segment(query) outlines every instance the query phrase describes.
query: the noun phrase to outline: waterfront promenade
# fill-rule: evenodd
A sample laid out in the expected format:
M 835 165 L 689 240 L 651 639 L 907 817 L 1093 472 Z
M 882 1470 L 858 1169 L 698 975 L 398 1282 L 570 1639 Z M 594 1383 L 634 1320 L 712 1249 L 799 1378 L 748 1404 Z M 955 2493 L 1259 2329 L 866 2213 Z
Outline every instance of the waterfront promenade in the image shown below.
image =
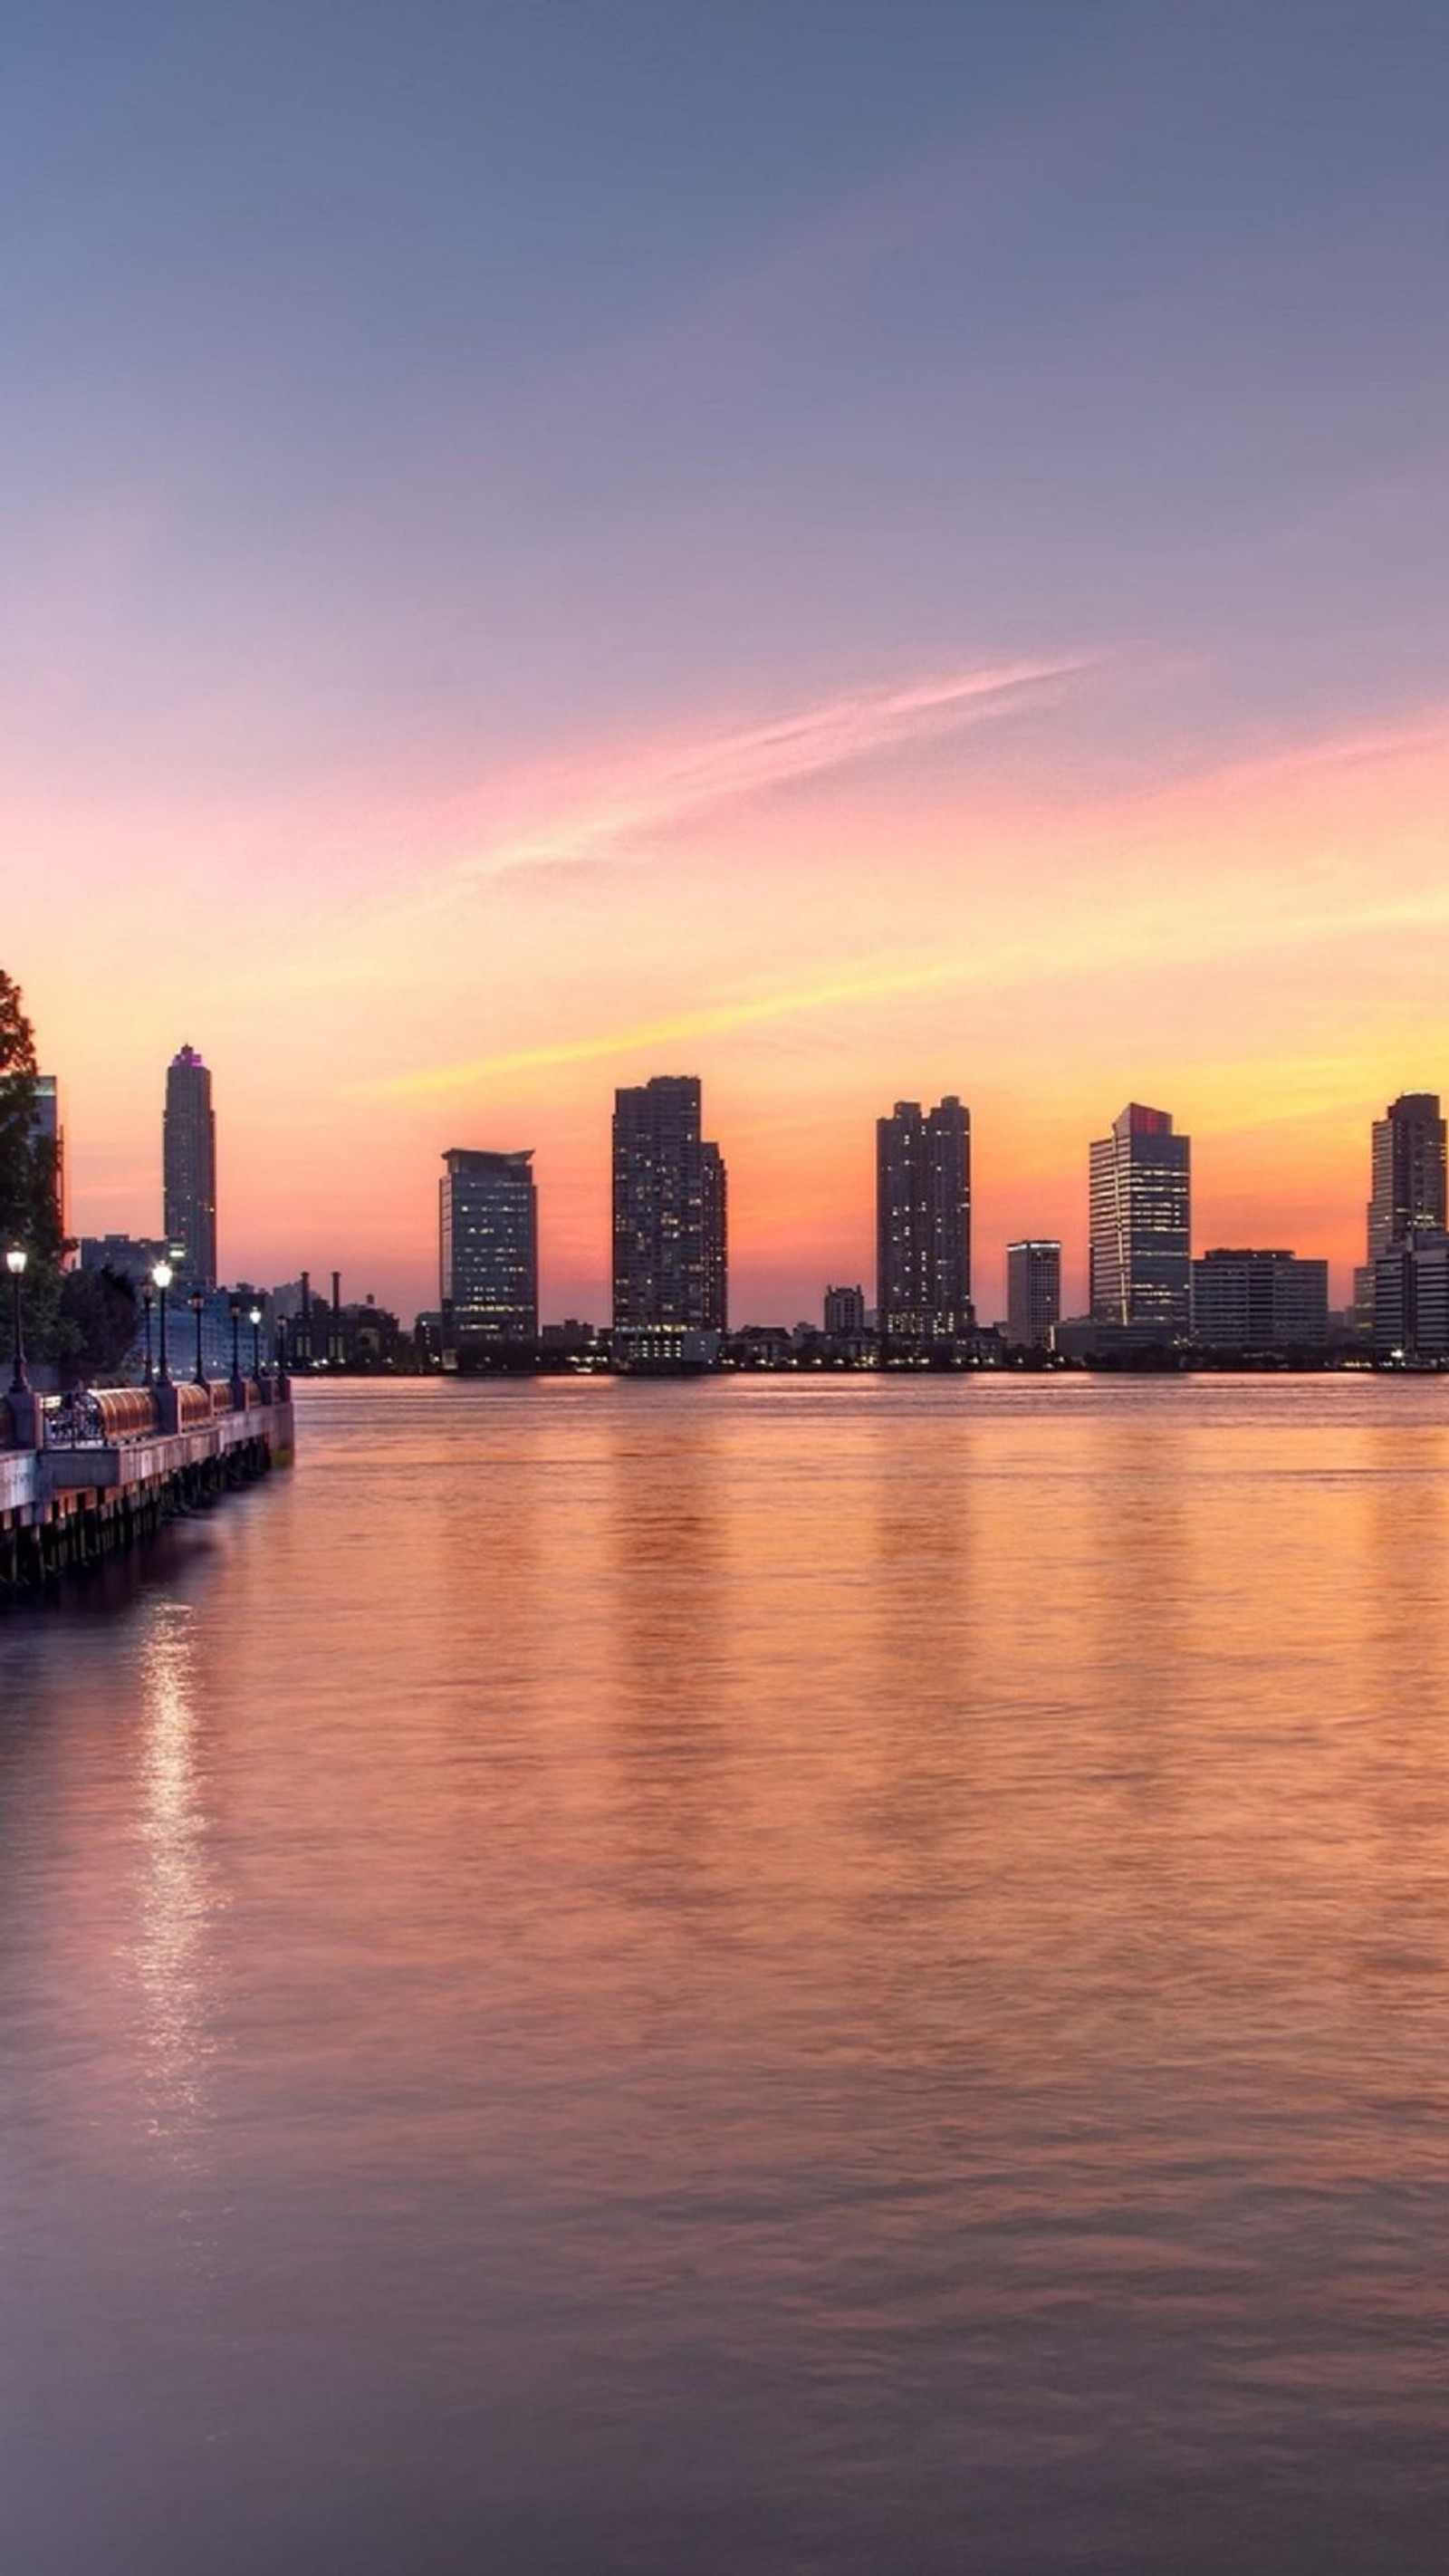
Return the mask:
M 14 1389 L 0 1404 L 0 1602 L 32 1592 L 59 1573 L 135 1543 L 175 1514 L 201 1505 L 292 1460 L 294 1433 L 290 1383 L 285 1379 L 236 1379 L 203 1384 L 192 1382 L 85 1392 L 59 1403 Z

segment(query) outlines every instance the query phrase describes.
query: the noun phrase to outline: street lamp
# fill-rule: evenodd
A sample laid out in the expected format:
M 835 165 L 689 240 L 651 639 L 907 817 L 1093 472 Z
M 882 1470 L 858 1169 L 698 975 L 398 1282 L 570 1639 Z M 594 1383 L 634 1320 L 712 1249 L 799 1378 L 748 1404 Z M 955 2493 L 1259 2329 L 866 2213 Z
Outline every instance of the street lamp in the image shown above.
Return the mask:
M 25 1394 L 28 1390 L 23 1340 L 22 1283 L 27 1264 L 27 1253 L 23 1247 L 16 1245 L 7 1250 L 6 1263 L 12 1283 L 13 1321 L 13 1369 L 10 1394 Z
M 143 1290 L 142 1298 L 144 1325 L 144 1367 L 143 1384 L 148 1388 L 154 1383 L 152 1332 L 153 1292 L 148 1283 Z
M 241 1311 L 240 1302 L 234 1298 L 229 1303 L 229 1314 L 231 1326 L 231 1376 L 234 1381 L 239 1378 L 240 1372 L 239 1337 L 240 1333 Z
M 157 1377 L 161 1385 L 169 1384 L 167 1328 L 167 1294 L 173 1275 L 171 1265 L 163 1259 L 155 1265 L 151 1273 L 152 1281 L 158 1293 L 159 1359 Z
M 254 1380 L 260 1381 L 260 1328 L 262 1321 L 262 1313 L 259 1306 L 252 1305 L 249 1317 L 252 1335 L 252 1374 Z
M 204 1386 L 206 1382 L 203 1365 L 202 1345 L 205 1293 L 198 1289 L 190 1293 L 188 1302 L 195 1321 L 195 1355 L 194 1378 L 196 1384 Z

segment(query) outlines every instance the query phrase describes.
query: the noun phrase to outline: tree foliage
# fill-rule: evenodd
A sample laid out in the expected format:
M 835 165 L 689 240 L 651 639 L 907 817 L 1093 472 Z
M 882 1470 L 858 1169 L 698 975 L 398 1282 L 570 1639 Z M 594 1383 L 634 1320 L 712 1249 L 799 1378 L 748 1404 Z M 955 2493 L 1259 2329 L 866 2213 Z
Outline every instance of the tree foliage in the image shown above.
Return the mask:
M 116 1375 L 135 1351 L 139 1326 L 139 1302 L 133 1282 L 107 1265 L 98 1270 L 70 1270 L 61 1281 L 52 1352 L 66 1378 L 88 1380 Z
M 34 1128 L 37 1070 L 33 1031 L 24 1010 L 20 987 L 0 969 L 0 1239 L 25 1243 L 29 1249 L 36 1181 Z
M 61 1232 L 55 1145 L 35 1130 L 38 1071 L 33 1032 L 18 984 L 0 968 L 0 1251 L 18 1243 L 29 1255 L 23 1288 L 27 1340 L 35 1357 L 49 1358 L 60 1354 L 61 1259 L 66 1248 Z

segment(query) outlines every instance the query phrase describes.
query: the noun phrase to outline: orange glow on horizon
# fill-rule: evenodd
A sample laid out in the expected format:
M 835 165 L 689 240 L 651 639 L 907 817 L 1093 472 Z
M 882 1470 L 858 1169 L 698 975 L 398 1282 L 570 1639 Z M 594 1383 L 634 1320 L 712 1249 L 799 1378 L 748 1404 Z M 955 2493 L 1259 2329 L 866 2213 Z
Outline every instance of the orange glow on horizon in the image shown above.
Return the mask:
M 161 1074 L 182 1036 L 194 1037 L 216 1072 L 225 1270 L 265 1282 L 340 1264 L 350 1287 L 412 1309 L 434 1301 L 435 1174 L 447 1144 L 533 1145 L 541 1194 L 545 1312 L 606 1313 L 608 1125 L 613 1085 L 665 1069 L 697 1071 L 730 1169 L 732 1308 L 738 1319 L 814 1313 L 826 1278 L 871 1280 L 874 1119 L 896 1099 L 959 1092 L 974 1112 L 978 1305 L 1000 1312 L 1004 1242 L 1019 1231 L 1064 1237 L 1068 1304 L 1082 1298 L 1086 1146 L 1131 1095 L 1161 1100 L 1194 1140 L 1194 1241 L 1276 1241 L 1331 1257 L 1339 1301 L 1362 1240 L 1370 1119 L 1399 1088 L 1449 1088 L 1440 1006 L 1449 950 L 1441 829 L 1447 724 L 1439 712 L 1200 769 L 1102 784 L 1081 739 L 1127 685 L 1121 670 L 1059 662 L 839 696 L 775 721 L 696 728 L 692 747 L 589 754 L 497 781 L 486 802 L 507 821 L 507 866 L 473 865 L 461 788 L 444 829 L 439 798 L 391 795 L 371 829 L 340 805 L 303 845 L 280 821 L 223 928 L 189 926 L 183 900 L 233 846 L 237 819 L 196 810 L 155 840 L 135 826 L 35 822 L 35 860 L 13 906 L 5 962 L 24 984 L 45 1063 L 64 1083 L 74 1222 L 87 1233 L 157 1223 Z M 71 874 L 84 873 L 100 980 L 76 975 L 74 941 L 47 901 L 47 864 L 63 844 Z

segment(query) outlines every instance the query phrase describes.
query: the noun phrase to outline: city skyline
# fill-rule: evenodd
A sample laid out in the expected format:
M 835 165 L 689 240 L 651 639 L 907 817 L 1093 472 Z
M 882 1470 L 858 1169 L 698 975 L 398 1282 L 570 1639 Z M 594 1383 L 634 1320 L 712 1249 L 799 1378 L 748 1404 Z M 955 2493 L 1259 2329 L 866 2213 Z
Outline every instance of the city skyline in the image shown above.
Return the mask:
M 993 1277 L 975 1321 L 1008 1323 L 1017 1255 L 1051 1247 L 1052 1296 L 1061 1319 L 1180 1326 L 1188 1309 L 1188 1272 L 1195 1259 L 1232 1248 L 1209 1239 L 1193 1216 L 1192 1142 L 1168 1112 L 1133 1101 L 1114 1122 L 1107 1138 L 1086 1142 L 1080 1266 L 1071 1259 L 1071 1236 L 1013 1238 L 1001 1245 L 1000 1278 Z M 524 1338 L 526 1315 L 619 1314 L 620 1138 L 625 1105 L 643 1119 L 654 1149 L 662 1102 L 666 1127 L 682 1124 L 695 1135 L 702 1311 L 722 1325 L 727 1304 L 726 1161 L 720 1145 L 699 1137 L 701 1078 L 657 1075 L 615 1091 L 611 1133 L 611 1252 L 602 1296 L 552 1299 L 546 1294 L 535 1149 L 444 1148 L 447 1176 L 434 1187 L 431 1292 L 419 1299 L 396 1298 L 397 1312 L 427 1313 L 438 1293 L 446 1310 L 454 1194 L 459 1173 L 523 1176 L 526 1199 L 525 1229 L 484 1294 L 512 1307 Z M 901 1260 L 926 1313 L 934 1301 L 942 1311 L 925 1333 L 960 1330 L 972 1311 L 974 1212 L 972 1111 L 955 1093 L 929 1111 L 900 1100 L 874 1120 L 871 1260 L 864 1266 L 880 1299 L 884 1262 Z M 1414 1089 L 1393 1099 L 1368 1125 L 1366 1225 L 1371 1254 L 1415 1231 L 1442 1229 L 1446 1214 L 1445 1123 L 1438 1094 Z M 209 1066 L 188 1042 L 168 1064 L 162 1157 L 169 1238 L 182 1257 L 181 1198 L 194 1182 L 210 1252 L 209 1287 L 217 1281 L 216 1126 Z M 1124 1183 L 1117 1165 L 1143 1154 L 1172 1161 L 1173 1172 L 1144 1175 L 1151 1203 L 1142 1244 L 1154 1273 L 1165 1247 L 1175 1283 L 1165 1299 L 1157 1278 L 1139 1312 L 1123 1288 L 1134 1262 L 1123 1233 L 1135 1180 Z M 1366 1330 L 1372 1317 L 1372 1263 L 1352 1262 L 1336 1298 L 1333 1264 L 1294 1245 L 1295 1259 L 1322 1268 L 1330 1304 L 1357 1311 Z M 281 1261 L 232 1264 L 239 1278 L 292 1277 L 298 1269 L 295 1243 Z M 889 1249 L 903 1211 L 908 1225 L 924 1229 L 910 1259 Z M 793 1319 L 811 1314 L 828 1287 L 828 1275 L 805 1287 Z M 57 1128 L 59 1081 L 53 1074 L 40 1084 L 44 1113 Z M 140 1235 L 128 1228 L 73 1227 L 73 1240 Z M 1175 1230 L 1168 1244 L 1151 1240 L 1165 1218 Z M 1081 1277 L 1080 1301 L 1065 1293 Z
M 1449 36 L 1417 10 L 1261 12 L 901 9 L 832 11 L 828 46 L 797 12 L 714 12 L 705 67 L 684 16 L 628 1 L 570 24 L 566 105 L 554 32 L 525 12 L 497 42 L 463 11 L 417 48 L 387 11 L 341 82 L 320 20 L 291 26 L 284 93 L 241 23 L 209 16 L 185 44 L 126 7 L 19 29 L 0 117 L 27 258 L 10 332 L 28 398 L 7 477 L 13 736 L 6 773 L 7 949 L 66 1094 L 73 1221 L 106 1233 L 155 1201 L 152 1069 L 194 1027 L 227 1101 L 226 1221 L 253 1266 L 281 1271 L 306 1239 L 403 1306 L 429 1302 L 435 1155 L 450 1136 L 530 1137 L 545 1206 L 545 1302 L 566 1310 L 606 1296 L 608 1093 L 676 1060 L 698 1069 L 735 1169 L 731 1251 L 740 1312 L 810 1311 L 820 1282 L 870 1265 L 870 1124 L 894 1097 L 968 1096 L 977 1125 L 978 1293 L 994 1302 L 1009 1239 L 1061 1235 L 1066 1306 L 1082 1306 L 1078 1139 L 1114 1097 L 1166 1098 L 1193 1139 L 1199 1240 L 1293 1244 L 1332 1261 L 1336 1303 L 1362 1250 L 1360 1135 L 1388 1097 L 1436 1077 L 1449 929 L 1441 845 L 1445 753 L 1441 95 Z M 105 1003 L 126 998 L 125 1061 Z

